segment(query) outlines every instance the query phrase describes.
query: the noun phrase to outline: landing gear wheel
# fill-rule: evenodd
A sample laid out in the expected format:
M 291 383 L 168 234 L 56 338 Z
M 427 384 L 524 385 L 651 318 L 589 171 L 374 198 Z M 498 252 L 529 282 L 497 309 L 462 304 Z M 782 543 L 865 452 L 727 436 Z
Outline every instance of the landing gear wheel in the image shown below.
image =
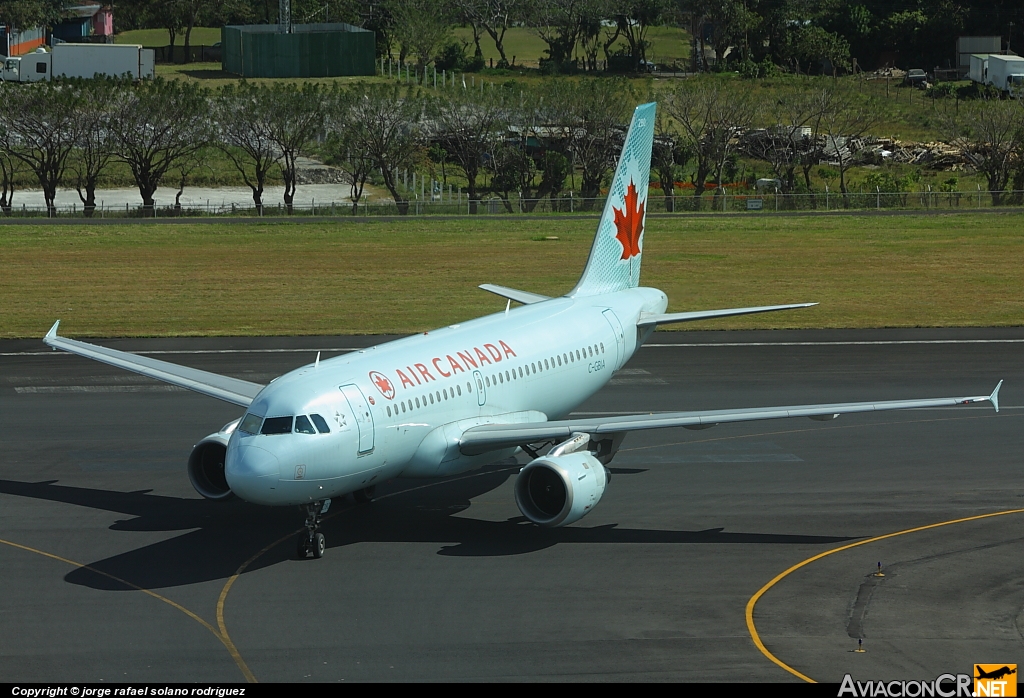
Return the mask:
M 321 558 L 326 550 L 326 543 L 324 535 L 319 531 L 323 510 L 330 500 L 315 502 L 305 505 L 307 515 L 305 523 L 306 533 L 300 537 L 297 548 L 299 559 L 305 559 L 311 552 L 315 560 Z
M 353 498 L 358 503 L 367 503 L 372 502 L 375 491 L 375 484 L 368 487 L 354 492 L 353 493 Z

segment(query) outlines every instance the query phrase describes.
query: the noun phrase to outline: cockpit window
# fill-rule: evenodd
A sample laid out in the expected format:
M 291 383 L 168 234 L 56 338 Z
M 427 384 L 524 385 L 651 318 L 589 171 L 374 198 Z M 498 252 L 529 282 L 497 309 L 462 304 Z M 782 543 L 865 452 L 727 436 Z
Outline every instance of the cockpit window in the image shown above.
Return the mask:
M 294 430 L 296 433 L 309 434 L 314 434 L 316 433 L 309 419 L 304 415 L 298 415 L 295 419 Z
M 261 433 L 265 435 L 292 433 L 292 424 L 293 418 L 289 416 L 287 417 L 272 417 L 264 420 Z
M 322 434 L 330 433 L 330 429 L 327 424 L 326 420 L 319 414 L 311 414 L 310 417 L 312 421 L 315 425 L 318 431 Z
M 259 434 L 261 425 L 263 418 L 254 414 L 250 413 L 245 415 L 238 427 L 238 430 L 250 434 Z

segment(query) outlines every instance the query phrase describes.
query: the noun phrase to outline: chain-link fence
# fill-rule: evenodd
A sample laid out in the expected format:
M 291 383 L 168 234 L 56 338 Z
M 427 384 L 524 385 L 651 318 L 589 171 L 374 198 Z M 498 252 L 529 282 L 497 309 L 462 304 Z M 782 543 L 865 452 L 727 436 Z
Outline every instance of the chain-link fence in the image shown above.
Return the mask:
M 57 206 L 48 212 L 46 206 L 21 204 L 4 209 L 0 218 L 126 218 L 130 219 L 225 216 L 259 217 L 304 216 L 351 217 L 458 215 L 596 214 L 602 211 L 605 198 L 584 198 L 570 196 L 536 199 L 494 196 L 472 201 L 466 198 L 415 199 L 399 204 L 390 199 L 374 199 L 363 201 L 354 207 L 350 201 L 296 200 L 290 210 L 282 203 L 265 204 L 260 212 L 253 204 L 223 203 L 188 203 L 180 206 L 98 205 L 88 213 L 81 205 Z M 876 210 L 929 211 L 958 211 L 1024 206 L 1024 189 L 993 193 L 979 189 L 975 191 L 865 192 L 768 193 L 738 192 L 723 190 L 708 190 L 699 197 L 685 191 L 670 198 L 652 192 L 645 203 L 647 213 L 744 213 L 754 215 L 802 211 L 832 212 Z

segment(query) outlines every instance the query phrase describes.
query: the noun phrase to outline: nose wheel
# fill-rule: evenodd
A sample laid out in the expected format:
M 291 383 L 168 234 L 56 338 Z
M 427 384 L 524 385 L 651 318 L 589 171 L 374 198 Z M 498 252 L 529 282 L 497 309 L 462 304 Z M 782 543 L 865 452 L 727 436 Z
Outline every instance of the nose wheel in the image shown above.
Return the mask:
M 314 502 L 304 506 L 307 516 L 305 523 L 306 532 L 298 538 L 297 553 L 299 559 L 306 559 L 311 553 L 314 559 L 319 559 L 324 555 L 326 548 L 325 536 L 319 531 L 322 517 L 329 507 L 331 499 Z

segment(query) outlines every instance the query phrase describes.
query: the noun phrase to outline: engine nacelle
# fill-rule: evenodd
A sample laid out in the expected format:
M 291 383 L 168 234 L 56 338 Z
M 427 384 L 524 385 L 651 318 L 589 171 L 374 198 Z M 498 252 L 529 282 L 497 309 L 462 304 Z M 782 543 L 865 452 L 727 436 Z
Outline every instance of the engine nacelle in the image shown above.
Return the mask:
M 523 515 L 536 524 L 547 527 L 558 527 L 576 522 L 593 509 L 600 500 L 610 479 L 608 471 L 593 455 L 586 451 L 538 458 L 526 465 L 518 475 L 514 487 L 516 503 Z
M 226 450 L 229 438 L 240 420 L 236 420 L 222 428 L 219 432 L 210 435 L 201 440 L 193 449 L 189 457 L 187 470 L 191 482 L 196 491 L 205 498 L 220 501 L 231 498 L 233 494 L 226 480 L 225 471 Z

